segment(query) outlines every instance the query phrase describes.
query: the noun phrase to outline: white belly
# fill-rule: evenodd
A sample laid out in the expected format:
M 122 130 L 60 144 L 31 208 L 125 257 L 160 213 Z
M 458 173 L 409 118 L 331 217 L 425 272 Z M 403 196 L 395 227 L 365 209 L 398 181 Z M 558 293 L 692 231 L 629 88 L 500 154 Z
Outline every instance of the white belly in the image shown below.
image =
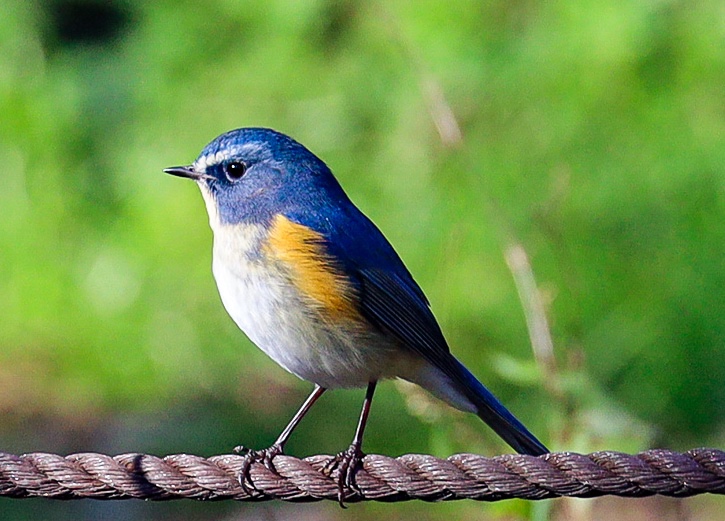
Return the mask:
M 213 271 L 223 304 L 234 321 L 257 346 L 285 369 L 301 378 L 328 388 L 359 387 L 379 378 L 398 376 L 398 364 L 409 364 L 408 356 L 401 354 L 388 337 L 356 322 L 329 324 L 324 321 L 317 310 L 303 299 L 283 269 L 265 260 L 258 246 L 264 235 L 264 230 L 254 225 L 221 226 L 215 230 Z

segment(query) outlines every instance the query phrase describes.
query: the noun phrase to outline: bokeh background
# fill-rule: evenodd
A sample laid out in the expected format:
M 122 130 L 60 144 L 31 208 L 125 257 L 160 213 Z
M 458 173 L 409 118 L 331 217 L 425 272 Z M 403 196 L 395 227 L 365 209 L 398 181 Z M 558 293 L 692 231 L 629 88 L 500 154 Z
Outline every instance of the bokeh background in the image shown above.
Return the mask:
M 718 0 L 367 2 L 350 0 L 161 2 L 69 0 L 36 1 L 2 0 L 0 12 L 0 450 L 14 453 L 45 451 L 64 454 L 79 451 L 220 454 L 241 443 L 255 448 L 269 445 L 312 387 L 279 369 L 244 338 L 222 309 L 210 270 L 211 234 L 200 195 L 192 183 L 161 174 L 163 167 L 190 163 L 206 143 L 223 131 L 242 126 L 270 126 L 293 136 L 327 161 L 350 195 L 390 238 L 427 294 L 455 353 L 553 450 L 637 450 L 725 446 L 725 4 Z M 444 504 L 355 505 L 344 513 L 335 505 L 64 502 L 0 500 L 2 519 L 377 519 L 382 516 L 398 519 L 722 519 L 723 499 L 707 497 L 681 501 L 657 499 Z M 476 419 L 456 412 L 409 386 L 386 382 L 376 396 L 364 449 L 385 454 L 476 452 L 491 455 L 509 450 Z M 342 391 L 325 395 L 287 446 L 294 455 L 337 452 L 350 443 L 363 392 Z

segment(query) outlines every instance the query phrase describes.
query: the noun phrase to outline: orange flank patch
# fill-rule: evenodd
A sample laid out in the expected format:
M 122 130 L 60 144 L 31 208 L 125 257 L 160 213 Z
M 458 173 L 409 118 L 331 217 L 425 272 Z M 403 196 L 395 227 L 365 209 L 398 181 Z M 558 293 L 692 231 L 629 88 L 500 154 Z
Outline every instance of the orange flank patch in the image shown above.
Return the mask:
M 322 235 L 306 226 L 291 221 L 281 214 L 274 217 L 265 248 L 268 254 L 282 262 L 291 272 L 293 282 L 302 294 L 319 305 L 322 312 L 331 318 L 345 318 L 355 320 L 360 318 L 356 303 L 355 289 L 348 278 L 339 269 L 334 259 L 325 251 Z

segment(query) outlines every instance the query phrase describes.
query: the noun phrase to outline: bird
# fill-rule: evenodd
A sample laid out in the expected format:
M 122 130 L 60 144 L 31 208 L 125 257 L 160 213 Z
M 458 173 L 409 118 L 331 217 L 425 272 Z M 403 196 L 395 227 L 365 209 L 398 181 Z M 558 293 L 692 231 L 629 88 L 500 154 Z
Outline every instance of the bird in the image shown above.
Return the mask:
M 246 455 L 239 482 L 246 488 L 251 464 L 258 461 L 274 471 L 273 458 L 284 453 L 285 444 L 306 413 L 328 389 L 367 388 L 352 444 L 334 458 L 328 472 L 336 470 L 341 505 L 344 487 L 355 488 L 354 475 L 363 459 L 362 440 L 376 387 L 379 380 L 398 378 L 417 384 L 456 409 L 476 414 L 516 452 L 537 456 L 550 452 L 452 353 L 425 295 L 393 247 L 373 222 L 353 203 L 326 164 L 303 145 L 287 135 L 265 127 L 236 128 L 217 137 L 206 146 L 191 165 L 166 168 L 165 173 L 195 181 L 201 191 L 213 236 L 212 270 L 223 305 L 233 320 L 252 342 L 285 370 L 314 385 L 314 389 L 272 446 L 262 450 L 236 449 Z

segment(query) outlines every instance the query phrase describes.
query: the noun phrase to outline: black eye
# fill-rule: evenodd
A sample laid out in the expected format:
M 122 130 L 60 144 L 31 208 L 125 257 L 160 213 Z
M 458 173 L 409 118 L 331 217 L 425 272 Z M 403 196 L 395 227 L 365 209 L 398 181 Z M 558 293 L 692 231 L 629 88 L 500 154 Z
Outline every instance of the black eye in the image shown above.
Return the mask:
M 242 162 L 235 161 L 229 163 L 225 165 L 224 170 L 226 175 L 229 180 L 234 181 L 240 179 L 245 173 L 248 167 Z

